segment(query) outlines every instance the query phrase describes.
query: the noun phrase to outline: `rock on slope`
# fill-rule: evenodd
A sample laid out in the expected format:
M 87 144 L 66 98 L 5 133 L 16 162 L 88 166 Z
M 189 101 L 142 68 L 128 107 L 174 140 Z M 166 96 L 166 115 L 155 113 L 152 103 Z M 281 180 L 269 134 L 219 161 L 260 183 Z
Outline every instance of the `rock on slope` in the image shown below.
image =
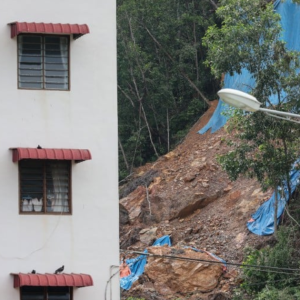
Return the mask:
M 247 220 L 263 201 L 269 198 L 271 191 L 263 193 L 257 181 L 241 178 L 232 183 L 216 161 L 216 156 L 225 153 L 229 150 L 226 144 L 227 134 L 223 128 L 213 134 L 208 132 L 203 135 L 197 133 L 207 123 L 218 103 L 214 101 L 212 107 L 198 121 L 191 129 L 185 139 L 176 149 L 161 157 L 155 162 L 138 168 L 133 179 L 120 189 L 120 249 L 142 250 L 151 245 L 156 238 L 168 234 L 172 237 L 173 247 L 168 249 L 164 247 L 155 248 L 150 246 L 149 251 L 161 251 L 165 254 L 169 251 L 183 251 L 182 255 L 186 257 L 196 255 L 194 251 L 180 250 L 185 246 L 190 246 L 206 250 L 219 256 L 229 262 L 242 262 L 243 250 L 247 245 L 259 248 L 270 240 L 270 237 L 259 237 L 249 233 L 246 227 Z M 227 299 L 231 288 L 235 283 L 238 270 L 229 267 L 226 273 L 222 272 L 219 266 L 206 265 L 182 261 L 172 261 L 160 258 L 150 258 L 144 274 L 134 285 L 129 292 L 123 292 L 123 299 L 129 296 L 142 297 L 146 299 L 172 299 L 176 298 L 185 299 Z M 206 278 L 205 284 L 200 278 Z

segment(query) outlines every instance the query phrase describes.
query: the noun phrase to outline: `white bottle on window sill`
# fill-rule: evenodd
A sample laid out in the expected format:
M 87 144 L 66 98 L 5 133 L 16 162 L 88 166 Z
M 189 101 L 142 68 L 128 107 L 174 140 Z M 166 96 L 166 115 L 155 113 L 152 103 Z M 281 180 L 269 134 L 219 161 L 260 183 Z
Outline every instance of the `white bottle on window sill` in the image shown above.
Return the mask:
M 41 199 L 35 198 L 31 200 L 33 206 L 33 210 L 36 212 L 41 212 L 42 210 L 43 202 L 41 197 Z
M 22 202 L 22 211 L 25 212 L 30 212 L 34 209 L 33 208 L 32 200 L 28 200 L 24 199 Z

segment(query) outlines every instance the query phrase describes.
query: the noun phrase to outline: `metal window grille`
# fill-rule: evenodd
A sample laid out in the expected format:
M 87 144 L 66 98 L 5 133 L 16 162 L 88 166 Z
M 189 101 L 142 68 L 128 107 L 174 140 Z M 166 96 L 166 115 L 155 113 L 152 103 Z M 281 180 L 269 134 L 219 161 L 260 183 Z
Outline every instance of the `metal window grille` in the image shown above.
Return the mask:
M 58 213 L 71 214 L 71 189 L 70 185 L 71 167 L 71 161 L 43 160 L 23 160 L 19 162 L 20 192 L 20 213 L 35 213 L 54 214 Z
M 69 90 L 69 36 L 41 35 L 18 35 L 18 86 L 22 89 L 42 89 L 65 90 Z

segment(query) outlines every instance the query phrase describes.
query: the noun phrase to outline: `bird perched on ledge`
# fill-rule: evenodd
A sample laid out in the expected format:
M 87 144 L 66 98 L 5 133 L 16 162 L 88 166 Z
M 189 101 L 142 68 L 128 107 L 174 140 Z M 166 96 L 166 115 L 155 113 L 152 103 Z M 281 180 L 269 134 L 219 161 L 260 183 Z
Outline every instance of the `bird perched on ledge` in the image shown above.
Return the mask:
M 63 266 L 59 268 L 53 273 L 58 274 L 62 272 L 63 272 L 64 268 L 64 264 Z
M 32 270 L 31 273 L 32 274 L 36 274 L 36 270 Z

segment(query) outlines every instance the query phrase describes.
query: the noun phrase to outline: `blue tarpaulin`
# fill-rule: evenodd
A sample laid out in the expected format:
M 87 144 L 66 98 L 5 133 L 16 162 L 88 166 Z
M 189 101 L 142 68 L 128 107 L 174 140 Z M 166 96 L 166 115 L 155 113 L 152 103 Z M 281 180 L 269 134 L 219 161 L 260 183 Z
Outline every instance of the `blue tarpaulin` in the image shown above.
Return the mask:
M 274 7 L 276 11 L 281 17 L 281 24 L 283 29 L 282 38 L 286 43 L 288 49 L 300 51 L 300 5 L 292 3 L 292 0 L 287 0 L 283 2 L 278 0 L 274 2 Z M 248 71 L 244 69 L 240 75 L 236 73 L 232 76 L 226 74 L 224 82 L 224 88 L 231 88 L 240 90 L 245 92 L 249 92 L 255 85 L 255 81 L 251 75 Z M 198 133 L 203 134 L 211 128 L 211 134 L 215 132 L 226 124 L 228 117 L 224 116 L 222 113 L 228 109 L 228 106 L 226 105 L 220 100 L 218 106 L 215 111 L 213 115 L 209 121 Z M 277 103 L 277 98 L 274 96 L 269 100 L 273 103 Z
M 144 269 L 147 262 L 147 256 L 145 255 L 141 255 L 133 259 L 127 259 L 126 261 L 127 265 L 129 265 L 131 273 L 129 276 L 121 278 L 120 281 L 120 287 L 126 290 L 129 290 L 134 282 L 138 280 L 139 276 L 143 274 L 144 273 Z M 148 253 L 147 249 L 146 251 L 145 249 L 144 253 Z
M 259 208 L 252 216 L 253 221 L 247 223 L 247 226 L 250 231 L 258 235 L 268 235 L 274 233 L 274 214 L 275 208 L 274 210 L 275 198 L 275 191 L 270 199 L 260 206 Z M 283 190 L 280 186 L 278 189 L 278 194 L 277 224 L 279 223 L 280 219 L 288 200 L 288 193 L 289 195 L 288 188 L 286 182 L 283 185 Z M 293 169 L 290 173 L 290 184 L 291 192 L 294 192 L 299 182 L 300 171 Z
M 171 246 L 171 241 L 170 236 L 166 235 L 158 239 L 154 242 L 152 246 L 162 246 L 166 244 L 169 246 Z
M 286 43 L 288 49 L 300 51 L 300 5 L 292 3 L 292 0 L 282 1 L 278 0 L 273 4 L 276 11 L 281 17 L 281 23 L 283 30 L 282 38 Z M 262 205 L 252 217 L 255 221 L 247 224 L 249 230 L 255 234 L 264 235 L 272 234 L 274 231 L 274 208 L 275 194 L 273 194 L 271 198 Z M 234 74 L 233 76 L 225 75 L 224 88 L 231 88 L 240 90 L 248 93 L 255 85 L 255 82 L 251 75 L 247 70 L 243 70 L 241 74 Z M 228 117 L 223 115 L 223 112 L 227 110 L 229 107 L 220 100 L 218 105 L 213 115 L 210 120 L 198 133 L 203 134 L 211 128 L 211 134 L 215 132 L 226 124 Z M 285 197 L 280 197 L 279 195 L 277 218 L 279 219 L 288 200 L 285 187 Z M 292 189 L 294 191 L 300 175 L 298 171 L 292 169 L 291 173 L 292 181 Z M 271 103 L 275 104 L 278 102 L 278 98 L 274 95 L 269 99 Z M 284 97 L 284 91 L 281 96 L 282 100 Z
M 129 290 L 134 282 L 138 280 L 139 276 L 143 274 L 144 272 L 145 266 L 147 262 L 147 255 L 141 255 L 133 259 L 127 259 L 125 263 L 129 266 L 131 273 L 129 276 L 121 278 L 120 281 L 120 285 L 122 289 Z M 166 235 L 156 240 L 153 244 L 153 246 L 162 246 L 166 244 L 171 247 L 171 241 L 170 236 Z M 148 253 L 147 249 L 146 251 L 145 249 L 144 253 Z
M 249 72 L 244 69 L 241 74 L 235 74 L 232 76 L 226 75 L 224 82 L 224 88 L 231 88 L 240 90 L 245 92 L 249 92 L 254 85 L 254 81 Z M 211 133 L 214 133 L 225 125 L 229 117 L 222 114 L 227 111 L 229 106 L 220 100 L 219 101 L 218 105 L 214 113 L 207 124 L 198 132 L 201 134 L 203 134 L 211 128 Z

